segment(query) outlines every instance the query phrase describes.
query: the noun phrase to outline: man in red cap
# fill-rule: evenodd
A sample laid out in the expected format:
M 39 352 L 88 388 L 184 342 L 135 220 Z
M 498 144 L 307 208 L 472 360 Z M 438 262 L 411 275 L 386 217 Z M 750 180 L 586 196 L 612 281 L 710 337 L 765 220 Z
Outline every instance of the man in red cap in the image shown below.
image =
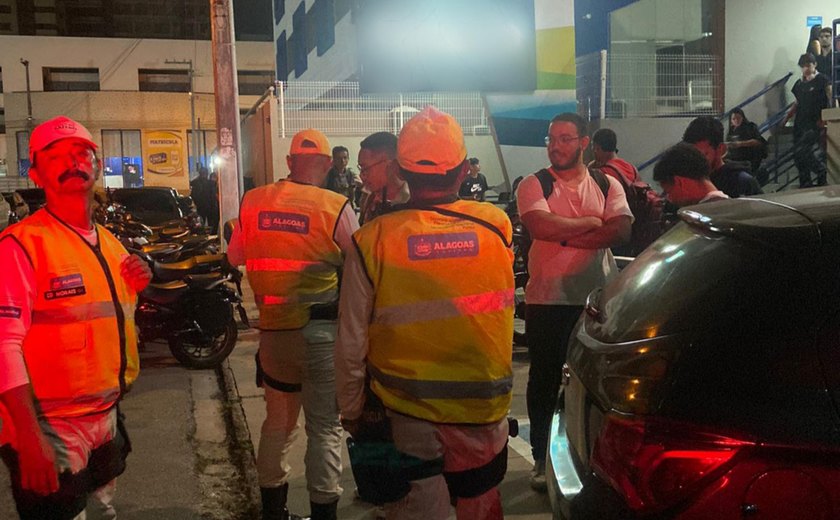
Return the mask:
M 0 235 L 0 342 L 0 407 L 2 456 L 10 471 L 14 496 L 21 519 L 72 518 L 89 512 L 109 519 L 116 516 L 111 504 L 117 476 L 125 469 L 125 458 L 130 448 L 116 405 L 137 377 L 139 365 L 133 316 L 137 292 L 145 288 L 151 279 L 150 267 L 137 256 L 130 256 L 115 237 L 92 221 L 93 191 L 102 168 L 91 135 L 82 125 L 66 117 L 57 117 L 34 128 L 30 140 L 30 177 L 45 190 L 46 206 Z
M 345 429 L 354 436 L 364 428 L 365 382 L 385 406 L 398 459 L 381 483 L 394 491 L 385 507 L 387 518 L 436 520 L 448 518 L 453 497 L 458 519 L 502 519 L 499 486 L 507 467 L 508 414 L 512 388 L 513 280 L 510 220 L 493 205 L 458 199 L 458 190 L 469 169 L 462 131 L 453 117 L 430 106 L 407 122 L 397 139 L 400 175 L 409 185 L 411 202 L 369 222 L 353 235 L 355 247 L 347 257 L 341 291 L 339 335 L 336 347 L 337 395 Z
M 234 265 L 244 265 L 259 308 L 260 344 L 257 357 L 257 380 L 265 390 L 266 411 L 257 456 L 257 468 L 261 491 L 263 520 L 285 520 L 294 517 L 286 509 L 288 492 L 289 450 L 297 434 L 299 412 L 303 407 L 308 440 L 305 458 L 307 484 L 313 520 L 335 520 L 341 491 L 341 430 L 335 398 L 333 353 L 334 345 L 334 316 L 315 320 L 311 308 L 316 304 L 329 304 L 337 299 L 338 279 L 337 271 L 351 245 L 351 235 L 359 226 L 347 197 L 322 188 L 331 163 L 331 150 L 326 138 L 320 131 L 307 129 L 293 136 L 288 160 L 290 178 L 249 191 L 243 199 L 237 226 L 232 237 L 227 256 Z

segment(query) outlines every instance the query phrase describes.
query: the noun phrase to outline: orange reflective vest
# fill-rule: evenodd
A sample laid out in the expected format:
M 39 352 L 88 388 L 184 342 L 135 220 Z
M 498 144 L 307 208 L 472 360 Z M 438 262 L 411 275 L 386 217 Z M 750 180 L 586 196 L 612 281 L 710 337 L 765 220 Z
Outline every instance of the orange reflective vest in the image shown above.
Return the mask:
M 37 408 L 46 417 L 66 417 L 79 416 L 107 410 L 136 379 L 139 369 L 134 313 L 136 294 L 124 281 L 120 273 L 120 264 L 129 253 L 109 231 L 97 224 L 98 244 L 93 247 L 72 228 L 44 209 L 4 231 L 3 238 L 8 235 L 19 243 L 33 265 L 36 283 L 31 325 L 23 341 L 23 353 Z
M 509 410 L 512 388 L 512 345 L 514 289 L 511 225 L 507 216 L 493 205 L 469 201 L 458 201 L 429 207 L 399 210 L 376 218 L 353 235 L 375 295 L 372 319 L 369 329 L 368 365 L 371 377 L 371 387 L 388 407 L 400 413 L 438 423 L 491 423 L 503 419 Z
M 285 330 L 302 328 L 309 322 L 309 308 L 316 303 L 329 303 L 337 297 L 338 283 L 337 268 L 341 266 L 343 259 L 342 252 L 333 237 L 339 217 L 348 201 L 346 197 L 319 187 L 284 180 L 248 192 L 242 202 L 239 221 L 243 235 L 248 279 L 253 290 L 260 313 L 260 330 Z

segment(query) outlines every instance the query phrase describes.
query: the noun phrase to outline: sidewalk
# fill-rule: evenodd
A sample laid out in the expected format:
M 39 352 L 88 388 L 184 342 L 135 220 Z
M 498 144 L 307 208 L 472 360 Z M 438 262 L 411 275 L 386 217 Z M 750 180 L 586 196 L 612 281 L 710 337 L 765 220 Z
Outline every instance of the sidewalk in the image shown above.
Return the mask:
M 528 366 L 527 358 L 521 349 L 516 349 L 514 356 L 514 397 L 511 414 L 520 421 L 523 438 L 511 439 L 506 477 L 500 488 L 503 500 L 505 519 L 532 520 L 550 518 L 550 506 L 547 496 L 534 493 L 528 485 L 528 477 L 533 464 L 527 440 L 528 429 L 525 396 Z M 256 329 L 240 330 L 238 345 L 224 365 L 223 371 L 228 389 L 228 397 L 234 416 L 240 411 L 245 415 L 240 426 L 248 430 L 236 434 L 250 439 L 251 448 L 256 449 L 259 443 L 261 425 L 265 415 L 263 391 L 255 385 L 254 357 L 257 351 L 259 334 Z M 303 432 L 291 451 L 292 475 L 290 481 L 289 506 L 290 511 L 297 514 L 309 514 L 309 503 L 304 474 L 305 436 Z M 341 482 L 344 492 L 339 503 L 338 518 L 350 520 L 375 519 L 373 506 L 354 499 L 354 483 L 345 444 L 342 443 L 344 469 Z M 245 306 L 253 326 L 258 315 L 250 288 L 243 283 Z M 252 467 L 243 469 L 246 474 L 255 474 L 254 458 L 245 460 Z M 302 429 L 304 419 L 301 413 L 300 421 Z M 258 497 L 258 492 L 254 490 L 253 494 Z

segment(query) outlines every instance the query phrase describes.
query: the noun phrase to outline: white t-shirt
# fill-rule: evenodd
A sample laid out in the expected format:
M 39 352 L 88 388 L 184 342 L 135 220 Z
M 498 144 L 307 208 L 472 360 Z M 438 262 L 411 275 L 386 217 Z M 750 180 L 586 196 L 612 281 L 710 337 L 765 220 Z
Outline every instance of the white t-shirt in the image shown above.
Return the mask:
M 615 261 L 609 249 L 581 249 L 565 246 L 558 242 L 534 240 L 529 253 L 529 281 L 526 287 L 526 303 L 531 304 L 556 305 L 583 305 L 589 293 L 596 288 L 603 286 L 617 270 Z M 618 180 L 606 175 L 610 185 L 606 202 L 602 190 L 589 173 L 577 187 L 569 187 L 558 181 L 553 183 L 553 190 L 547 200 L 543 195 L 542 188 L 536 175 L 530 175 L 521 182 L 517 191 L 517 202 L 520 215 L 539 210 L 549 212 L 566 218 L 593 216 L 601 218 L 604 222 L 623 215 L 632 216 L 624 191 Z

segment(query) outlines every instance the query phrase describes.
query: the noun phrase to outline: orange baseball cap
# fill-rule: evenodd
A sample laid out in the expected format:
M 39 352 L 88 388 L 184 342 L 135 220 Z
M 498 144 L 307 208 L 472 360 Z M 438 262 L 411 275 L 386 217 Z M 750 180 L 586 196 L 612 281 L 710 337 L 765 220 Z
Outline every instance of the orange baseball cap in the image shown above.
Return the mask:
M 445 113 L 430 105 L 409 120 L 403 127 L 399 135 L 397 151 L 399 165 L 407 171 L 423 174 L 442 175 L 461 164 L 466 157 L 466 151 L 462 129 L 456 120 L 450 115 Z
M 302 155 L 311 154 L 324 155 L 328 157 L 332 156 L 330 145 L 328 140 L 322 132 L 314 129 L 306 129 L 300 131 L 293 136 L 291 145 L 289 155 Z
M 75 138 L 83 140 L 95 150 L 99 149 L 93 141 L 92 135 L 86 128 L 77 122 L 65 116 L 58 116 L 39 125 L 33 130 L 29 140 L 29 155 L 30 163 L 34 163 L 34 157 L 35 153 L 43 150 L 53 143 L 59 140 L 69 138 Z

